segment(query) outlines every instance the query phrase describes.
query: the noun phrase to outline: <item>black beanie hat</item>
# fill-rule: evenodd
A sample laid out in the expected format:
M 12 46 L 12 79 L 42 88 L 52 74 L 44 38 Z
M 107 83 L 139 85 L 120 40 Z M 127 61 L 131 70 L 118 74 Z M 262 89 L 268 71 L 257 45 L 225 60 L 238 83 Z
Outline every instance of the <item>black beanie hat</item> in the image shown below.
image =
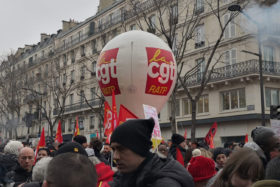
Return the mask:
M 213 159 L 216 163 L 216 159 L 219 154 L 223 154 L 227 156 L 227 157 L 230 156 L 226 153 L 228 153 L 225 148 L 221 147 L 218 147 L 214 149 L 213 155 Z
M 256 127 L 253 131 L 252 129 L 251 136 L 253 140 L 256 144 L 261 145 L 267 144 L 267 142 L 268 138 L 274 136 L 275 134 L 275 133 L 272 128 L 267 127 L 260 126 Z
M 56 153 L 55 157 L 56 156 L 60 154 L 71 152 L 72 153 L 78 153 L 83 155 L 88 156 L 87 152 L 85 150 L 79 143 L 75 142 L 68 142 L 70 143 L 66 143 L 60 147 Z
M 74 137 L 73 140 L 78 143 L 82 145 L 83 143 L 87 143 L 87 140 L 85 136 L 81 135 L 78 135 Z
M 148 155 L 150 149 L 152 144 L 151 139 L 151 137 L 153 130 L 155 124 L 153 119 L 151 118 L 149 119 L 143 119 L 129 120 L 125 122 L 116 128 L 113 133 L 111 137 L 111 143 L 115 142 L 118 143 L 134 152 L 139 155 L 145 157 Z
M 185 139 L 182 135 L 178 134 L 173 134 L 171 140 L 172 140 L 172 144 L 178 145 L 182 143 L 184 140 L 185 142 Z

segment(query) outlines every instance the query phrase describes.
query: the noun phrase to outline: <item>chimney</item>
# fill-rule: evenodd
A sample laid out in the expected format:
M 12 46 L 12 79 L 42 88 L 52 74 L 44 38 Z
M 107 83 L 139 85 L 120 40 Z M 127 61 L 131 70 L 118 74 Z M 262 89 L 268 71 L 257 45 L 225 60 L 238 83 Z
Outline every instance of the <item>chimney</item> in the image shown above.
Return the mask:
M 102 11 L 102 10 L 107 8 L 108 7 L 112 5 L 117 1 L 115 0 L 99 0 L 98 12 Z
M 45 41 L 45 39 L 51 38 L 49 37 L 51 36 L 45 33 L 41 33 L 41 41 L 40 39 L 41 43 Z
M 69 30 L 73 27 L 79 24 L 80 23 L 74 20 L 75 19 L 71 19 L 68 21 L 63 20 L 62 23 L 62 31 L 64 32 Z

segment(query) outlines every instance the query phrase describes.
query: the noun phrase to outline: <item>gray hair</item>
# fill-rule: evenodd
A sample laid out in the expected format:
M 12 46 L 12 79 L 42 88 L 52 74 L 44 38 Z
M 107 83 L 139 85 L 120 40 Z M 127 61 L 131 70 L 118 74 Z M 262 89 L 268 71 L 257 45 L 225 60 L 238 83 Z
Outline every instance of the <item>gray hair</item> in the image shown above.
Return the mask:
M 19 156 L 20 150 L 21 149 L 24 147 L 22 143 L 20 141 L 10 140 L 4 148 L 4 153 L 9 154 L 13 154 Z
M 47 166 L 48 168 L 49 163 L 52 159 L 52 157 L 44 157 L 40 159 L 36 164 L 33 169 L 32 174 L 32 180 L 35 181 L 39 182 L 43 182 L 46 176 Z

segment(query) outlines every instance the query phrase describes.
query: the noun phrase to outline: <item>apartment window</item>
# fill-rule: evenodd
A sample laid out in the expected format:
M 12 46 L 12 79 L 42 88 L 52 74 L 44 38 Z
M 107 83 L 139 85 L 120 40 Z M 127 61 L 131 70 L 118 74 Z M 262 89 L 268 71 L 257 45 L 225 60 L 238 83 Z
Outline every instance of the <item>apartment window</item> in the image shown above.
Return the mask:
M 188 115 L 192 113 L 192 109 L 190 100 L 188 98 L 184 98 L 182 99 L 183 103 L 183 115 Z
M 71 83 L 74 83 L 75 77 L 75 71 L 73 69 L 71 72 Z
M 79 119 L 79 128 L 80 130 L 84 130 L 84 119 L 85 118 L 81 117 Z
M 90 124 L 89 128 L 92 129 L 94 129 L 95 125 L 94 127 L 95 117 L 94 116 L 90 116 Z
M 78 41 L 81 41 L 81 31 L 79 31 L 78 34 Z
M 74 128 L 75 125 L 75 121 L 73 119 L 69 119 L 68 130 L 70 132 L 72 132 Z
M 72 46 L 73 42 L 73 36 L 70 36 L 70 43 Z
M 63 76 L 63 85 L 66 85 L 67 79 L 66 73 L 64 73 Z
M 197 103 L 197 113 L 205 113 L 209 112 L 209 102 L 208 95 L 203 95 L 205 96 L 201 96 Z
M 71 61 L 73 64 L 75 62 L 75 58 L 74 51 L 73 49 L 70 53 Z
M 266 61 L 270 61 L 270 62 L 274 61 L 274 48 L 270 46 L 263 46 L 263 60 Z
M 203 47 L 205 44 L 205 36 L 204 29 L 204 25 L 200 25 L 196 27 L 195 30 L 195 48 Z
M 67 55 L 65 54 L 64 53 L 62 57 L 63 61 L 63 65 L 66 66 L 67 64 Z
M 89 35 L 91 35 L 95 33 L 95 22 L 90 22 L 89 31 Z
M 95 75 L 96 71 L 96 61 L 93 61 L 92 64 L 91 70 L 92 72 L 91 71 L 92 76 Z
M 195 7 L 195 14 L 199 14 L 203 12 L 204 12 L 204 0 L 196 0 Z
M 49 72 L 48 68 L 48 64 L 46 64 L 45 67 L 45 73 L 44 73 L 47 78 L 48 75 L 48 70 Z
M 91 41 L 92 54 L 93 54 L 97 52 L 96 43 L 96 39 L 95 39 Z
M 81 71 L 81 75 L 80 79 L 83 80 L 85 78 L 85 74 L 86 68 L 84 64 L 81 68 L 80 73 Z
M 66 46 L 66 42 L 67 41 L 63 40 L 63 48 L 67 47 Z
M 176 116 L 180 116 L 180 100 L 178 99 L 176 99 L 175 104 L 175 109 L 176 113 L 175 111 L 176 115 Z
M 226 38 L 230 38 L 235 37 L 236 33 L 235 35 L 235 24 L 233 19 L 232 19 L 227 26 L 224 32 L 224 37 Z M 226 24 L 231 18 L 230 14 L 226 14 L 225 16 L 224 14 L 224 24 Z
M 85 46 L 83 44 L 80 49 L 81 57 L 85 56 Z
M 84 90 L 81 90 L 80 93 L 80 102 L 82 105 L 85 101 L 85 95 Z
M 74 101 L 74 94 L 70 94 L 69 97 L 69 104 L 72 105 L 73 105 Z
M 148 18 L 149 22 L 149 27 L 155 29 L 156 24 L 155 26 L 155 24 L 156 18 L 154 14 L 152 15 Z
M 136 24 L 132 24 L 131 26 L 130 24 L 130 30 L 136 30 Z
M 176 4 L 175 6 L 174 4 L 171 8 L 171 17 L 174 21 L 174 19 L 178 19 L 178 5 Z
M 177 53 L 177 47 L 178 43 L 177 45 L 178 37 L 178 33 L 176 33 L 173 39 L 172 48 L 172 50 L 175 56 Z
M 44 49 L 41 53 L 41 57 L 44 57 L 45 56 L 45 52 Z
M 225 52 L 225 63 L 228 67 L 228 65 L 232 65 L 236 64 L 236 59 L 237 55 L 236 54 L 236 49 L 232 49 Z
M 95 99 L 96 95 L 96 88 L 94 87 L 90 89 L 91 94 L 91 98 L 92 100 Z
M 197 70 L 197 79 L 199 82 L 202 78 L 203 74 L 205 70 L 205 59 L 204 58 L 200 58 L 196 60 Z
M 65 133 L 65 121 L 62 121 L 61 128 L 62 133 Z
M 280 89 L 272 88 L 265 88 L 266 105 L 266 107 L 270 107 L 272 105 L 279 105 L 280 101 L 279 103 L 280 100 L 279 95 Z
M 103 46 L 105 46 L 107 42 L 107 39 L 106 34 L 104 34 L 101 36 L 102 40 Z
M 221 93 L 222 107 L 222 109 L 223 111 L 228 110 L 232 110 L 241 108 L 245 108 L 246 106 L 245 92 L 245 88 L 241 88 L 243 89 L 239 89 L 227 91 Z

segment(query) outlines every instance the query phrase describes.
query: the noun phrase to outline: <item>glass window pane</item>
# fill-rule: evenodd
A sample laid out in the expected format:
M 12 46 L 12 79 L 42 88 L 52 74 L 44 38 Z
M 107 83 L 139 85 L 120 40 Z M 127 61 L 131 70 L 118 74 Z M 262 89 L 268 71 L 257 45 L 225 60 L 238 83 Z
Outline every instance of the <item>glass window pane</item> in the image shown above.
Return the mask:
M 231 109 L 234 109 L 238 108 L 238 99 L 237 90 L 234 90 L 230 92 L 231 98 Z
M 204 112 L 209 112 L 209 102 L 208 95 L 204 96 Z
M 198 100 L 197 109 L 198 114 L 199 113 L 203 113 L 203 97 L 202 97 Z
M 266 107 L 270 107 L 271 103 L 271 96 L 270 98 L 271 94 L 270 90 L 271 89 L 267 88 L 265 90 L 266 103 Z
M 279 91 L 275 89 L 271 89 L 271 104 L 274 105 L 278 105 L 279 101 L 278 98 L 279 100 L 278 92 Z
M 230 109 L 229 106 L 230 106 L 229 101 L 229 92 L 225 92 L 223 93 L 222 94 L 222 100 L 223 106 L 223 110 L 229 110 Z
M 189 105 L 189 100 L 186 98 L 184 98 L 183 101 L 183 115 L 187 115 L 190 114 L 189 107 L 190 103 Z
M 176 107 L 175 105 L 176 109 L 176 116 L 180 116 L 180 104 L 179 99 L 176 99 Z
M 245 93 L 245 89 L 241 89 L 240 91 L 239 89 L 239 102 L 240 106 L 238 107 L 242 108 L 245 108 L 246 106 L 246 100 Z

